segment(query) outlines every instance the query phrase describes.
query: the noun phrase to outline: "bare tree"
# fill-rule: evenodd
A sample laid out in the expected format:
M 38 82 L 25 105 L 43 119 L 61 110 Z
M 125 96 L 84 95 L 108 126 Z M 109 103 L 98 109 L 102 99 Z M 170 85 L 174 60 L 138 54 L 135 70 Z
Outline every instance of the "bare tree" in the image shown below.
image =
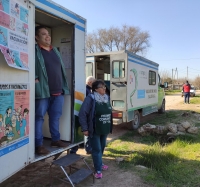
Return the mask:
M 91 33 L 87 35 L 86 45 L 88 53 L 89 52 L 90 53 L 94 53 L 96 50 L 95 40 L 95 36 L 94 33 Z
M 113 37 L 113 41 L 115 46 L 118 51 L 120 50 L 121 36 L 121 32 L 119 28 L 115 27 L 113 29 L 113 34 L 114 32 Z
M 198 88 L 196 89 L 200 89 L 200 77 L 198 75 L 193 82 L 194 86 Z
M 111 27 L 108 29 L 99 29 L 91 34 L 88 34 L 87 41 L 87 50 L 89 53 L 94 51 L 95 48 L 97 53 L 99 50 L 100 52 L 118 50 L 128 50 L 134 53 L 143 53 L 149 46 L 149 42 L 150 36 L 148 32 L 141 32 L 139 28 L 134 26 L 122 25 L 121 29 L 117 27 Z
M 121 34 L 120 38 L 121 40 L 120 50 L 127 50 L 129 45 L 129 41 L 131 37 L 130 34 L 131 31 L 130 30 L 128 26 L 127 25 L 123 25 L 122 27 Z
M 114 43 L 115 29 L 116 28 L 111 27 L 110 29 L 106 30 L 105 29 L 104 36 L 103 37 L 105 46 L 107 46 L 108 50 L 111 51 L 113 50 Z
M 159 73 L 161 79 L 163 83 L 166 82 L 168 82 L 170 85 L 172 82 L 172 78 L 171 80 L 170 72 L 167 70 L 160 70 Z

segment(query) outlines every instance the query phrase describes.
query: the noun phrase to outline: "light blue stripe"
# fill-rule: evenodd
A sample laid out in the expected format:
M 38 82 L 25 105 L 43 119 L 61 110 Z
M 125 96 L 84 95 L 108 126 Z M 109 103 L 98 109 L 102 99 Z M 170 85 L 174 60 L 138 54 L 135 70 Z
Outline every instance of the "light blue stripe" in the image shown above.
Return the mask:
M 53 8 L 53 9 L 58 11 L 76 20 L 83 24 L 85 24 L 85 20 L 82 19 L 73 14 L 62 8 L 57 6 L 56 5 L 49 2 L 45 0 L 36 0 L 39 2 L 43 4 L 48 6 L 49 7 Z M 38 7 L 36 8 L 40 8 L 40 9 L 42 8 Z
M 22 140 L 13 144 L 2 149 L 0 149 L 0 157 L 13 151 L 29 143 L 29 138 L 26 138 Z
M 85 32 L 85 28 L 82 27 L 78 25 L 76 25 L 75 28 L 76 28 L 84 32 Z
M 140 65 L 148 67 L 153 69 L 158 70 L 158 68 L 147 65 L 133 60 L 132 59 L 128 59 L 128 61 L 130 61 Z
M 160 66 L 148 60 L 143 58 L 139 58 L 139 57 L 129 54 L 128 53 L 128 57 L 131 57 L 138 60 L 143 61 L 146 63 L 159 67 L 157 66 Z

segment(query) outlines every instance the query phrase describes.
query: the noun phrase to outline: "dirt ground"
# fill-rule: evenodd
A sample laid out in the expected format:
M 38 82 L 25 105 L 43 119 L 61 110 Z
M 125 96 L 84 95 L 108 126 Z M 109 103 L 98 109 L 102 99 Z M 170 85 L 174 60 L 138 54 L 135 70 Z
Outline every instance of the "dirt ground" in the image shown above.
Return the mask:
M 49 158 L 44 161 L 40 161 L 32 164 L 28 166 L 24 169 L 14 175 L 2 183 L 1 182 L 0 187 L 50 187 L 48 186 L 57 187 L 67 187 L 72 185 L 63 182 L 53 178 L 52 186 L 50 182 L 49 167 L 51 162 L 53 158 Z M 113 158 L 104 158 L 104 163 L 110 166 L 107 171 L 103 171 L 103 178 L 100 180 L 96 179 L 94 185 L 93 182 L 92 177 L 89 177 L 77 185 L 76 187 L 129 187 L 154 187 L 145 183 L 141 178 L 137 176 L 137 174 L 133 172 L 129 172 L 121 170 L 117 165 L 117 164 Z M 172 95 L 166 96 L 166 110 L 193 110 L 194 107 L 200 109 L 200 104 L 193 105 L 191 104 L 183 104 L 183 98 L 178 94 L 176 95 Z M 109 136 L 107 140 L 111 141 L 122 135 L 128 131 L 132 130 L 130 125 L 126 124 L 123 124 L 118 126 L 114 126 L 113 133 Z M 83 155 L 92 169 L 92 160 L 90 155 L 86 155 L 84 148 L 79 148 L 78 154 Z M 52 176 L 64 177 L 64 175 L 60 168 L 55 165 L 52 170 Z M 148 121 L 148 119 L 156 116 L 158 114 L 152 114 L 143 118 L 142 121 Z M 82 163 L 77 163 L 74 167 L 80 167 Z M 64 152 L 61 157 L 66 155 L 68 153 Z M 196 93 L 200 95 L 200 91 Z

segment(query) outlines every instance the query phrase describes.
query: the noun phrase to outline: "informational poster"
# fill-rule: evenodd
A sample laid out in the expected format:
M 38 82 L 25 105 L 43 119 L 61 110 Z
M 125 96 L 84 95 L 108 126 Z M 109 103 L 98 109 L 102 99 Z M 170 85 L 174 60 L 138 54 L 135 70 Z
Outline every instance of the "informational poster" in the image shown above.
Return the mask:
M 28 19 L 29 13 L 27 8 L 20 4 L 15 0 L 0 0 L 0 50 L 3 54 L 7 63 L 10 67 L 16 68 L 24 70 L 29 70 L 28 53 Z
M 71 69 L 71 43 L 69 39 L 63 38 L 61 41 L 60 53 L 61 53 L 62 60 L 65 66 L 65 68 L 70 69 Z
M 8 152 L 8 151 L 7 147 L 11 147 L 12 145 L 12 150 L 15 149 L 19 148 L 22 142 L 27 142 L 28 137 L 29 133 L 29 109 L 30 111 L 29 102 L 29 96 L 30 98 L 29 89 L 29 84 L 0 83 L 0 156 L 4 154 L 2 153 Z

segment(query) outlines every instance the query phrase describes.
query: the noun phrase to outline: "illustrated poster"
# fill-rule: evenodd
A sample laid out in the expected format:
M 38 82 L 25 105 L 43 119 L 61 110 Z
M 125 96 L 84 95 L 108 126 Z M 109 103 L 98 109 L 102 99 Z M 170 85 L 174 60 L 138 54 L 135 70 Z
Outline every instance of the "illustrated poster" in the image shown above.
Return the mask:
M 0 83 L 0 153 L 3 148 L 7 147 L 13 143 L 22 141 L 28 137 L 29 133 L 29 97 L 30 97 L 29 88 L 28 84 L 13 84 Z
M 16 68 L 24 70 L 29 70 L 28 53 L 28 19 L 29 13 L 28 9 L 14 0 L 0 0 L 0 50 L 4 56 L 7 63 L 10 67 Z

